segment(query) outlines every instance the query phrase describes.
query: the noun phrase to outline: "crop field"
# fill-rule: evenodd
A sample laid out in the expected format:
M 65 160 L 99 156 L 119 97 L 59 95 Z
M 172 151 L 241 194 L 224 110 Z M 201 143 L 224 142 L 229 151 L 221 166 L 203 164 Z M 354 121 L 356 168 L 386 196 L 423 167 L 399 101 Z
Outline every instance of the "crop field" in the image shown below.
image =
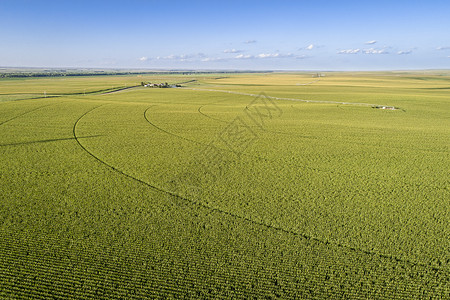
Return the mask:
M 312 73 L 182 74 L 0 79 L 0 299 L 338 299 L 450 299 L 450 203 L 449 198 L 450 72 L 420 72 L 328 73 L 316 78 Z M 150 88 L 142 86 L 141 82 L 181 84 L 182 88 Z

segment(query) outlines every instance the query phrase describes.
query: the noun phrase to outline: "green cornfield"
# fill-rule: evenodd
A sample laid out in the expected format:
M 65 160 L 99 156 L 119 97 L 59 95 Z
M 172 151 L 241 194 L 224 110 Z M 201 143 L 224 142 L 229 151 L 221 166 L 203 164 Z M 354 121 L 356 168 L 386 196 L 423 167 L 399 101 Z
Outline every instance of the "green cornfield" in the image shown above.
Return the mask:
M 282 73 L 100 76 L 61 78 L 0 79 L 0 299 L 402 299 L 447 299 L 450 295 L 450 203 L 449 198 L 450 74 L 435 72 L 387 72 L 345 73 L 333 72 L 316 79 L 308 73 Z M 140 82 L 167 82 L 171 85 L 182 83 L 180 88 L 146 88 Z

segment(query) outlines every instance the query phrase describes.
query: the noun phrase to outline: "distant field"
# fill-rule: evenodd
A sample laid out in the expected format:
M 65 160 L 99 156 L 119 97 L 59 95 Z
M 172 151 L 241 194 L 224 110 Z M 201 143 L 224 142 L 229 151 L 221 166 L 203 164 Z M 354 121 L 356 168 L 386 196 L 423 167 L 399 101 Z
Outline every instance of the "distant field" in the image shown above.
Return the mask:
M 0 299 L 76 298 L 83 299 L 141 298 L 282 299 L 447 299 L 450 295 L 450 204 L 449 200 L 450 74 L 436 71 L 419 73 L 324 73 L 322 78 L 312 73 L 156 75 L 53 78 L 0 79 Z M 140 82 L 184 83 L 182 88 L 144 88 Z M 397 107 L 393 110 L 378 109 L 374 106 Z

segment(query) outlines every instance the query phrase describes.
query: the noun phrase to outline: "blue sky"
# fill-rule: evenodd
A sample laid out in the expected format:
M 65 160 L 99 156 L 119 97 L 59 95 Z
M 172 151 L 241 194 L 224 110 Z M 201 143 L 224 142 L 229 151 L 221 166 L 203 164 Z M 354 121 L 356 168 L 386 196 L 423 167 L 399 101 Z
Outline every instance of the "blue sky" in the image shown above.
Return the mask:
M 78 1 L 0 0 L 0 66 L 13 67 L 77 67 L 110 68 L 187 69 L 316 70 L 378 70 L 401 69 L 450 69 L 450 1 L 445 0 L 415 1 L 363 1 L 230 1 L 139 1 L 135 0 L 119 1 Z

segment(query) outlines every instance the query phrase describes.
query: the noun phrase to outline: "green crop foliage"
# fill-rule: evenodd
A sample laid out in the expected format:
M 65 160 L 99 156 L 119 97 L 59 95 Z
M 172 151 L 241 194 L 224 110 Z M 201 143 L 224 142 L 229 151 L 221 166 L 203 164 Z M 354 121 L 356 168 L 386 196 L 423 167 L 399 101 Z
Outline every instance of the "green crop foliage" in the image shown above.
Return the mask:
M 445 299 L 450 293 L 449 212 L 449 103 L 450 75 L 436 72 L 399 73 L 331 73 L 317 79 L 306 73 L 149 75 L 0 79 L 0 298 L 155 299 L 187 298 L 192 299 L 268 298 L 295 299 Z M 154 89 L 141 87 L 141 82 L 184 83 L 182 88 Z M 377 109 L 373 106 L 393 106 L 398 110 Z

